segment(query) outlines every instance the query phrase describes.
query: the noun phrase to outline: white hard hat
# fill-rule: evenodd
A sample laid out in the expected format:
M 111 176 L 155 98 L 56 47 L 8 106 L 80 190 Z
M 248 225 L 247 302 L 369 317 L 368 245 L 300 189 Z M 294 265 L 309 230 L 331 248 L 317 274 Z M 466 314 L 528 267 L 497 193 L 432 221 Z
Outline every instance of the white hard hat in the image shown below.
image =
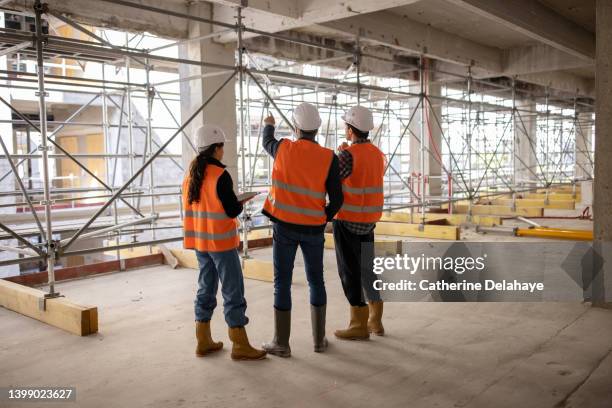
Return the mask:
M 364 107 L 360 106 L 354 106 L 344 113 L 342 119 L 347 123 L 353 126 L 359 130 L 363 132 L 367 132 L 371 131 L 374 127 L 373 118 L 372 112 L 368 109 Z
M 194 137 L 194 141 L 196 148 L 199 152 L 205 150 L 209 146 L 213 144 L 226 142 L 227 140 L 223 131 L 220 127 L 215 125 L 209 124 L 205 124 L 197 129 Z
M 322 122 L 318 111 L 316 107 L 309 103 L 304 102 L 299 105 L 294 109 L 292 119 L 293 123 L 297 129 L 307 131 L 311 131 L 316 130 L 320 127 Z

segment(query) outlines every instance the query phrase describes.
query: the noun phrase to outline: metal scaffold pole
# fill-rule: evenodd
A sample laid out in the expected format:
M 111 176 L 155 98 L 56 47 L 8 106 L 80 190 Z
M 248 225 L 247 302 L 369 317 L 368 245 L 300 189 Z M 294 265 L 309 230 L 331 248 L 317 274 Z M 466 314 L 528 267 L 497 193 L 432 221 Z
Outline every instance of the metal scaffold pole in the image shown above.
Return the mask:
M 512 154 L 512 189 L 516 190 L 517 183 L 516 179 L 517 165 L 517 160 L 519 152 L 517 150 L 517 141 L 518 135 L 516 129 L 516 117 L 517 113 L 516 102 L 516 82 L 514 76 L 512 79 L 512 117 L 511 115 L 513 133 Z M 516 191 L 513 191 L 512 196 L 512 208 L 516 210 Z
M 147 145 L 149 150 L 144 154 L 149 158 L 153 156 L 153 152 L 152 108 L 155 94 L 155 91 L 150 82 L 150 68 L 149 61 L 147 58 L 145 61 L 146 89 L 147 103 L 146 134 L 148 141 Z M 150 204 L 151 208 L 150 213 L 153 217 L 151 223 L 151 227 L 154 227 L 156 218 L 155 197 L 155 189 L 154 166 L 149 166 L 149 184 Z M 156 240 L 156 232 L 154 228 L 152 228 L 152 239 Z M 149 248 L 152 254 L 152 247 Z
M 467 88 L 467 103 L 466 144 L 467 150 L 468 184 L 468 207 L 467 220 L 471 222 L 474 190 L 473 187 L 472 150 L 472 131 L 471 127 L 472 105 L 472 75 L 471 66 L 468 67 Z M 486 177 L 486 171 L 483 177 Z
M 361 62 L 361 52 L 359 40 L 359 36 L 357 36 L 356 41 L 354 53 L 354 63 L 356 71 L 356 87 L 357 105 L 360 105 L 361 97 L 361 67 L 360 68 Z
M 110 143 L 108 109 L 107 100 L 108 96 L 106 88 L 106 72 L 106 66 L 103 62 L 102 67 L 102 77 L 104 86 L 102 92 L 102 112 L 103 132 L 105 151 L 106 152 L 110 151 L 111 144 Z M 108 159 L 104 157 L 106 177 L 105 176 L 106 182 L 111 188 L 111 193 L 114 186 L 114 178 L 110 179 L 110 163 Z M 119 225 L 118 215 L 117 200 L 113 204 L 113 216 L 115 224 Z M 118 261 L 121 258 L 119 250 L 116 250 L 116 257 Z M 119 233 L 117 230 L 117 245 L 119 242 Z M 117 138 L 117 145 L 119 144 L 119 140 Z M 117 160 L 115 157 L 115 167 Z M 118 128 L 118 133 L 121 131 Z
M 424 76 L 425 72 L 424 66 L 425 60 L 423 56 L 421 56 L 419 62 L 420 99 L 420 154 L 420 171 L 421 207 L 421 227 L 424 227 L 426 216 L 425 217 L 426 209 L 425 173 L 425 131 L 426 99 L 425 80 Z
M 41 144 L 39 147 L 42 157 L 43 189 L 43 201 L 41 204 L 45 207 L 46 247 L 46 255 L 49 289 L 47 297 L 55 297 L 60 295 L 55 290 L 55 275 L 54 270 L 56 255 L 56 244 L 53 239 L 53 235 L 51 213 L 52 203 L 50 195 L 50 187 L 49 160 L 48 155 L 51 148 L 47 143 L 47 122 L 45 80 L 44 68 L 43 51 L 44 45 L 42 27 L 43 26 L 42 15 L 47 12 L 46 4 L 41 3 L 40 0 L 36 0 L 34 5 L 35 19 L 35 27 L 36 31 L 35 35 L 37 66 L 38 89 L 37 94 L 39 101 L 39 115 Z
M 237 7 L 237 23 L 236 27 L 237 33 L 238 59 L 239 103 L 239 134 L 241 146 L 240 152 L 241 160 L 241 168 L 242 190 L 246 193 L 246 162 L 245 157 L 247 152 L 247 148 L 245 144 L 244 102 L 243 95 L 244 70 L 243 59 L 243 44 L 242 33 L 243 29 L 242 22 L 242 7 Z M 244 206 L 242 220 L 242 225 L 243 259 L 249 258 L 248 251 L 248 233 L 250 217 L 248 213 L 248 203 L 245 201 Z

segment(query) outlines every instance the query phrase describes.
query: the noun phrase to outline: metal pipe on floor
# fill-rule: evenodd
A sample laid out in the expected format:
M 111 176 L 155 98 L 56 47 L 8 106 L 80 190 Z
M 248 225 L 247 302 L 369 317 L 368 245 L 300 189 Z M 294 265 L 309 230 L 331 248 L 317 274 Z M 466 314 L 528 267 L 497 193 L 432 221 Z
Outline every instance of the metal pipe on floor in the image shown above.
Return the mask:
M 518 228 L 514 231 L 516 236 L 531 237 L 545 238 L 562 239 L 580 241 L 593 241 L 593 230 L 580 230 L 557 228 L 550 228 L 540 227 L 538 228 L 534 228 L 528 229 Z

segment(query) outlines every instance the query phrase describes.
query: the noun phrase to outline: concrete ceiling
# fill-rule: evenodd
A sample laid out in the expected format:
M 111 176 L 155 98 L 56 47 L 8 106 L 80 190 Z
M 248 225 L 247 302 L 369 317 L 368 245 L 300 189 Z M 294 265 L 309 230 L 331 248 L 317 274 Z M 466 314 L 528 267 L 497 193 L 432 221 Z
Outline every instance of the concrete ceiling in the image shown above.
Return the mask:
M 595 6 L 596 0 L 538 0 L 540 3 L 553 10 L 567 19 L 572 21 L 591 32 L 595 33 L 595 13 Z
M 390 9 L 390 12 L 408 20 L 416 21 L 478 43 L 502 49 L 526 45 L 530 43 L 536 43 L 530 37 L 500 25 L 495 22 L 485 19 L 459 6 L 449 3 L 444 0 L 425 0 L 411 5 Z
M 385 48 L 391 56 L 420 55 L 439 61 L 448 72 L 465 73 L 470 65 L 475 75 L 481 77 L 513 77 L 538 85 L 557 87 L 560 91 L 594 97 L 595 19 L 595 0 L 328 0 L 168 0 L 127 0 L 121 4 L 108 0 L 48 0 L 50 10 L 69 15 L 80 22 L 134 31 L 147 31 L 168 37 L 183 38 L 189 35 L 189 24 L 183 18 L 125 5 L 129 2 L 189 15 L 235 24 L 236 7 L 243 5 L 244 25 L 264 32 L 306 36 L 322 36 L 330 40 L 353 40 L 358 36 L 365 46 Z M 258 47 L 255 51 L 277 55 L 290 44 L 281 40 L 252 42 Z M 23 9 L 31 9 L 32 0 L 14 0 L 7 5 Z M 225 32 L 216 41 L 230 44 L 236 41 L 235 33 Z M 259 35 L 255 33 L 244 33 L 247 41 Z

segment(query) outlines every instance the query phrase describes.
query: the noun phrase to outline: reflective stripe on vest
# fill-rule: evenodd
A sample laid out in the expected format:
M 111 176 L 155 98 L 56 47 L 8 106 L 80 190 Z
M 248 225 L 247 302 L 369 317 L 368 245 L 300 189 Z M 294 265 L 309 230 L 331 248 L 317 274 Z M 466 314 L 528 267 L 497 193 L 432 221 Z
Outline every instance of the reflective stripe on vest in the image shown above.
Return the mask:
M 362 188 L 350 187 L 342 184 L 342 188 L 343 192 L 347 192 L 355 194 L 366 194 L 383 193 L 384 191 L 383 187 L 366 187 Z
M 221 167 L 209 163 L 205 168 L 205 173 L 200 192 L 200 198 L 198 202 L 188 204 L 189 176 L 183 182 L 183 205 L 184 209 L 183 227 L 184 247 L 204 252 L 219 252 L 234 249 L 239 246 L 240 240 L 237 229 L 238 224 L 236 220 L 227 216 L 217 193 L 217 184 L 220 177 L 226 171 Z
M 238 235 L 238 231 L 236 229 L 223 233 L 211 233 L 196 231 L 184 231 L 184 237 L 189 238 L 196 238 L 204 240 L 224 240 Z
M 272 178 L 272 185 L 264 205 L 264 210 L 270 215 L 279 220 L 287 223 L 303 225 L 324 225 L 327 220 L 325 209 L 326 189 L 325 185 L 333 157 L 333 151 L 320 146 L 315 142 L 302 139 L 295 141 L 284 139 L 279 146 L 275 157 Z
M 326 216 L 324 211 L 313 210 L 305 208 L 298 207 L 283 203 L 273 199 L 269 194 L 268 199 L 273 206 L 280 209 L 298 214 L 308 215 L 317 217 L 322 216 Z
M 382 212 L 383 208 L 383 206 L 356 206 L 347 204 L 343 204 L 341 208 L 342 210 L 360 213 L 371 213 Z
M 218 220 L 229 219 L 229 217 L 224 213 L 226 212 L 221 213 L 211 212 L 205 212 L 194 210 L 186 210 L 184 215 L 185 217 L 202 218 L 208 218 Z
M 299 186 L 286 183 L 282 182 L 278 180 L 272 180 L 272 185 L 279 188 L 292 192 L 311 196 L 312 197 L 325 200 L 326 194 L 324 193 L 313 191 Z
M 385 165 L 385 158 L 383 153 L 373 144 L 366 142 L 351 145 L 348 150 L 352 157 L 353 163 L 351 174 L 341 182 L 345 202 L 335 217 L 340 220 L 363 223 L 375 223 L 381 219 L 384 201 L 384 194 L 383 181 Z

